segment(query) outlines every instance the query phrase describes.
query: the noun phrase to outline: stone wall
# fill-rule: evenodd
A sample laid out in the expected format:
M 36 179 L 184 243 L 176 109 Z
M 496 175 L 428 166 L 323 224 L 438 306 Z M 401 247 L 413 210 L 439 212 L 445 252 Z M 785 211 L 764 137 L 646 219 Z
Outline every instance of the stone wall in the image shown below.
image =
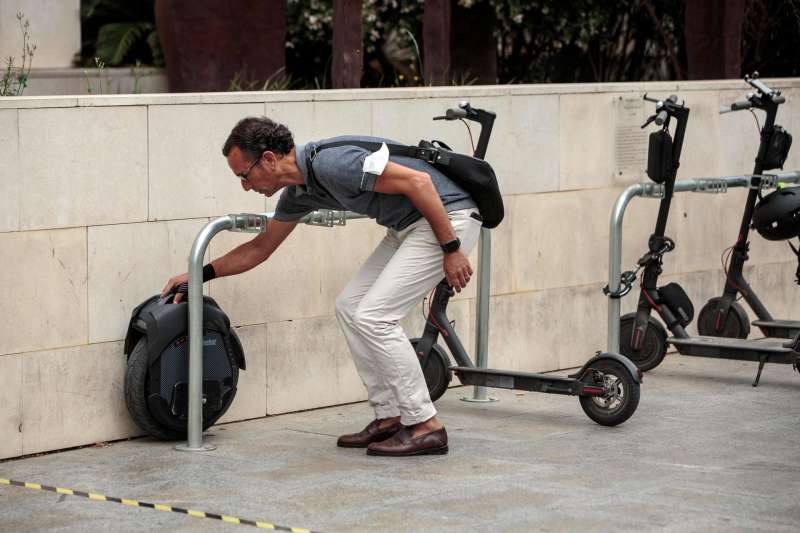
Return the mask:
M 250 93 L 0 98 L 0 294 L 0 433 L 0 459 L 139 434 L 126 413 L 123 397 L 124 358 L 121 341 L 133 306 L 160 290 L 169 275 L 184 271 L 191 243 L 207 220 L 230 213 L 271 211 L 277 200 L 242 191 L 219 151 L 232 125 L 243 116 L 265 114 L 289 125 L 300 142 L 346 133 L 374 133 L 413 143 L 423 137 L 443 139 L 457 150 L 470 150 L 464 125 L 430 120 L 464 98 L 499 115 L 487 158 L 496 168 L 506 200 L 507 220 L 493 232 L 493 248 L 489 361 L 492 366 L 532 371 L 574 368 L 606 345 L 606 301 L 600 290 L 607 280 L 609 219 L 613 202 L 626 185 L 646 179 L 640 167 L 621 172 L 614 141 L 623 100 L 632 106 L 633 119 L 644 121 L 646 108 L 630 104 L 645 92 L 662 96 L 676 91 L 692 109 L 679 179 L 750 172 L 758 138 L 750 113 L 717 115 L 719 104 L 739 99 L 748 91 L 741 81 L 679 83 L 563 85 Z M 334 297 L 384 233 L 371 221 L 356 220 L 338 229 L 300 226 L 270 261 L 248 273 L 211 282 L 205 288 L 227 310 L 245 345 L 249 369 L 241 375 L 239 393 L 226 421 L 362 400 L 366 397 L 334 318 Z M 745 192 L 736 189 L 725 195 L 678 195 L 667 232 L 679 245 L 666 259 L 666 278 L 682 282 L 698 306 L 722 289 L 719 253 L 734 242 Z M 755 236 L 747 273 L 775 316 L 798 316 L 792 280 L 795 264 L 786 244 L 766 243 Z M 624 269 L 643 252 L 657 212 L 654 200 L 635 199 L 625 217 Z M 450 311 L 468 347 L 474 346 L 474 284 L 454 300 Z M 774 81 L 788 96 L 778 121 L 791 131 L 800 129 L 800 79 Z M 208 257 L 216 257 L 252 236 L 225 232 L 212 240 Z M 411 336 L 421 333 L 422 313 L 416 310 L 404 323 Z M 796 149 L 786 169 L 800 168 Z M 622 304 L 632 309 L 634 296 Z
M 30 23 L 30 44 L 36 46 L 33 62 L 35 68 L 62 68 L 71 66 L 74 54 L 80 51 L 81 43 L 80 12 L 80 0 L 0 0 L 0 58 L 15 57 L 15 64 L 20 66 L 23 40 L 16 15 L 21 12 Z

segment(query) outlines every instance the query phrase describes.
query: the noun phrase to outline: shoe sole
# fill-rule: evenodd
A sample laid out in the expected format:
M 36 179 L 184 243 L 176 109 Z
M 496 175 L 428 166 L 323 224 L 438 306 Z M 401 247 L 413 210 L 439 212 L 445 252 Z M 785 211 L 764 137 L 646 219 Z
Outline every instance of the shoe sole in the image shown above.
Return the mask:
M 448 446 L 447 445 L 440 447 L 414 451 L 410 452 L 385 452 L 367 449 L 367 455 L 377 456 L 398 457 L 425 455 L 443 455 L 448 453 Z
M 367 448 L 369 444 L 370 443 L 364 444 L 354 444 L 340 443 L 336 442 L 338 447 L 349 448 Z

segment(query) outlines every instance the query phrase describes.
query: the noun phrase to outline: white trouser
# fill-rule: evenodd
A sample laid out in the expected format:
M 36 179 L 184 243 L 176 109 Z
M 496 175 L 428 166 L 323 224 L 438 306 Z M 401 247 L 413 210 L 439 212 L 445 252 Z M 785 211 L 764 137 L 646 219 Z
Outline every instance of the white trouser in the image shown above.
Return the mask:
M 358 372 L 367 390 L 369 401 L 378 419 L 400 416 L 402 425 L 412 425 L 425 421 L 436 415 L 417 356 L 399 322 L 444 277 L 443 254 L 438 241 L 426 219 L 422 218 L 402 231 L 388 230 L 386 235 L 336 300 L 336 314 L 352 354 Z M 476 244 L 480 234 L 481 222 L 469 216 L 478 209 L 466 209 L 448 213 L 451 223 L 462 244 L 460 249 L 468 255 Z

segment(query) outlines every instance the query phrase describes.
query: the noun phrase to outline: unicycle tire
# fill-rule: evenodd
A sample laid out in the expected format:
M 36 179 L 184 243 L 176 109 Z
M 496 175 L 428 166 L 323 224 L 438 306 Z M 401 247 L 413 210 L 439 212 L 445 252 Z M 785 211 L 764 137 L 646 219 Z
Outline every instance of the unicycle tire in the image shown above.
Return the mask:
M 437 401 L 446 391 L 452 378 L 452 372 L 449 359 L 443 348 L 437 344 L 433 344 L 426 365 L 422 368 L 431 401 Z M 417 351 L 417 346 L 421 339 L 419 338 L 412 338 L 410 342 L 416 353 Z M 421 365 L 422 361 L 417 352 Z
M 126 407 L 134 422 L 138 427 L 149 435 L 161 440 L 182 440 L 187 438 L 186 430 L 180 431 L 166 426 L 158 422 L 149 409 L 147 399 L 149 393 L 148 386 L 148 354 L 147 337 L 141 337 L 131 352 L 125 374 L 125 395 Z M 227 410 L 231 403 L 227 403 L 222 410 L 211 417 L 203 417 L 202 429 L 205 430 L 212 426 Z M 238 380 L 238 367 L 233 364 L 232 368 L 234 372 L 234 385 Z
M 645 372 L 657 367 L 664 359 L 667 349 L 667 335 L 663 326 L 652 316 L 648 317 L 648 323 L 643 340 L 639 349 L 634 349 L 631 345 L 632 334 L 636 320 L 636 313 L 629 313 L 622 317 L 620 323 L 620 353 L 628 358 L 641 370 Z
M 586 415 L 595 422 L 604 426 L 616 426 L 628 420 L 637 409 L 640 398 L 640 385 L 622 363 L 612 359 L 601 359 L 591 364 L 585 383 L 597 386 L 602 386 L 608 390 L 607 394 L 603 396 L 579 396 L 581 406 Z
M 717 308 L 721 297 L 714 297 L 705 304 L 698 315 L 697 327 L 700 335 L 708 336 L 743 339 L 747 338 L 750 332 L 750 324 L 748 316 L 746 312 L 742 306 L 736 302 L 732 302 L 726 317 L 725 322 L 719 330 L 716 327 Z

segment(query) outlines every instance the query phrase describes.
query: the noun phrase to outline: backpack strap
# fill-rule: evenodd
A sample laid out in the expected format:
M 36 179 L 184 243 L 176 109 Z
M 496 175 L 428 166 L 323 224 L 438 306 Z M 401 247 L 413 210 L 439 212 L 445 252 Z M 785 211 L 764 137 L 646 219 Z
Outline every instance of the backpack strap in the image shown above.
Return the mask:
M 406 156 L 422 160 L 432 164 L 439 160 L 439 151 L 434 147 L 425 147 L 395 144 L 387 144 L 390 155 L 399 156 Z M 382 143 L 363 141 L 334 141 L 336 142 L 325 143 L 318 146 L 312 146 L 312 151 L 309 157 L 309 161 L 313 160 L 318 152 L 324 149 L 333 148 L 343 146 L 356 146 L 374 152 L 381 148 Z

